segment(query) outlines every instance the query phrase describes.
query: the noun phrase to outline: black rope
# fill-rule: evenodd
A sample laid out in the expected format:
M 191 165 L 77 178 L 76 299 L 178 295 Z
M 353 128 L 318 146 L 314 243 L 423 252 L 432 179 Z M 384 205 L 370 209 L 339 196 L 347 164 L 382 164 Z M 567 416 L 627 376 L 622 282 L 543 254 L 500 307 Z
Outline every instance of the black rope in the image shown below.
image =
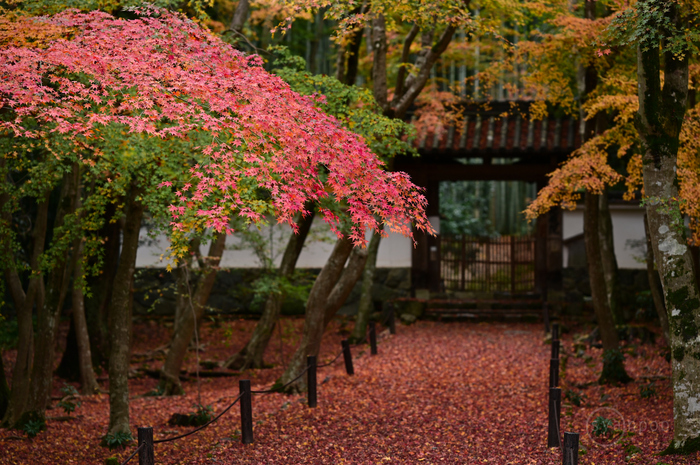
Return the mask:
M 338 359 L 343 353 L 343 351 L 341 351 L 333 360 L 327 363 L 319 365 L 317 365 L 317 368 L 322 368 L 327 367 L 335 363 Z
M 293 383 L 302 377 L 308 370 L 308 365 L 297 377 L 285 384 L 278 388 L 272 389 L 255 391 L 251 391 L 252 394 L 261 394 L 278 393 L 280 392 Z
M 122 463 L 121 465 L 126 465 L 146 444 L 145 442 L 144 442 L 123 462 Z
M 154 441 L 154 444 L 170 442 L 179 439 L 186 437 L 195 433 L 205 428 L 211 424 L 215 422 L 236 404 L 240 400 L 244 393 L 240 393 L 231 404 L 218 415 L 213 419 L 201 426 L 187 433 L 173 437 Z

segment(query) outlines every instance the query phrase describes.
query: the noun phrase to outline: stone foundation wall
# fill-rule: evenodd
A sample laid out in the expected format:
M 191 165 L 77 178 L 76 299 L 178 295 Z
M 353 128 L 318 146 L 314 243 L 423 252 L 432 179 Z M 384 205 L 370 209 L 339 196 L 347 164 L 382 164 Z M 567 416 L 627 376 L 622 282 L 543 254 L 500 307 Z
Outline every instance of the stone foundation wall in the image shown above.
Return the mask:
M 646 269 L 619 269 L 619 288 L 621 305 L 625 319 L 629 321 L 636 316 L 640 316 L 644 318 L 656 318 L 656 314 L 649 291 L 650 289 Z M 562 291 L 550 293 L 550 301 L 559 307 L 562 314 L 572 316 L 583 316 L 592 310 L 590 285 L 587 268 L 563 268 L 562 273 L 562 281 L 563 287 Z
M 261 269 L 250 269 L 232 268 L 219 270 L 208 304 L 208 313 L 254 317 L 261 313 L 262 307 L 254 302 L 253 284 L 261 273 Z M 162 316 L 173 315 L 175 308 L 176 275 L 161 269 L 143 268 L 137 270 L 134 286 L 134 314 L 141 315 L 149 314 Z M 410 268 L 377 268 L 375 275 L 375 281 L 371 292 L 376 310 L 382 309 L 385 302 L 400 297 L 410 296 Z M 305 308 L 305 300 L 298 298 L 286 298 L 281 312 L 286 315 L 303 315 Z M 358 282 L 339 313 L 345 315 L 351 315 L 356 313 L 360 295 L 361 282 Z M 300 270 L 300 277 L 297 281 L 298 285 L 305 282 L 310 286 L 320 270 L 316 269 Z

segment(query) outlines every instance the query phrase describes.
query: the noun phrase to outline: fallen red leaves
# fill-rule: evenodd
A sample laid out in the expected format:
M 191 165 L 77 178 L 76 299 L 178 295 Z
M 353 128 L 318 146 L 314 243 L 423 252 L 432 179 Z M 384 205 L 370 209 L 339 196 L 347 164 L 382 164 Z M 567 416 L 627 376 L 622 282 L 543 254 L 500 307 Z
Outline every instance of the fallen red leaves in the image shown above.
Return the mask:
M 195 463 L 210 464 L 406 464 L 429 463 L 464 464 L 561 464 L 560 449 L 546 449 L 549 346 L 543 345 L 541 325 L 513 324 L 446 324 L 422 322 L 410 327 L 398 327 L 399 334 L 381 340 L 378 356 L 370 357 L 368 348 L 353 348 L 356 376 L 345 376 L 342 360 L 319 371 L 319 408 L 307 409 L 304 396 L 256 395 L 253 399 L 255 444 L 242 446 L 239 435 L 240 423 L 238 406 L 204 431 L 177 442 L 155 445 L 157 464 Z M 601 387 L 594 383 L 600 366 L 572 355 L 571 337 L 564 335 L 563 354 L 570 354 L 563 380 L 563 392 L 570 388 L 586 395 L 580 408 L 563 401 L 562 431 L 579 432 L 587 453 L 580 457 L 580 464 L 689 464 L 698 462 L 698 457 L 659 457 L 654 455 L 671 441 L 672 407 L 668 365 L 655 345 L 639 345 L 636 357 L 628 356 L 627 369 L 636 381 L 624 387 Z M 32 439 L 11 439 L 19 433 L 0 429 L 1 464 L 67 463 L 102 463 L 107 456 L 126 458 L 133 448 L 113 453 L 97 445 L 108 424 L 108 398 L 104 395 L 84 399 L 74 421 L 49 421 L 49 430 Z M 187 396 L 169 398 L 135 397 L 130 405 L 133 426 L 154 426 L 156 440 L 189 430 L 166 425 L 173 412 L 192 412 L 197 398 L 196 380 L 186 381 Z M 600 447 L 586 431 L 588 416 L 605 406 L 621 413 L 627 429 L 635 433 L 622 444 Z M 241 344 L 253 322 L 224 323 L 223 328 L 204 327 L 201 339 L 206 345 L 201 360 L 222 359 Z M 274 369 L 243 373 L 241 378 L 251 378 L 254 390 L 269 386 L 282 371 L 278 360 L 290 354 L 300 330 L 301 320 L 284 320 L 282 353 L 277 335 L 268 351 L 268 361 L 277 365 Z M 202 403 L 220 411 L 238 394 L 238 377 L 201 379 Z M 138 327 L 134 352 L 144 352 L 163 342 L 166 332 L 144 325 Z M 340 350 L 338 324 L 334 324 L 324 339 L 320 361 L 327 361 Z M 132 380 L 132 394 L 137 397 L 156 386 L 156 379 L 141 378 Z M 647 384 L 654 377 L 656 396 L 645 399 L 640 396 L 640 386 Z M 632 444 L 642 451 L 627 458 L 626 444 Z M 599 360 L 596 348 L 585 352 Z M 150 363 L 140 358 L 133 368 Z M 231 347 L 223 346 L 226 331 Z M 190 369 L 195 357 L 190 353 Z M 55 409 L 48 416 L 59 416 Z

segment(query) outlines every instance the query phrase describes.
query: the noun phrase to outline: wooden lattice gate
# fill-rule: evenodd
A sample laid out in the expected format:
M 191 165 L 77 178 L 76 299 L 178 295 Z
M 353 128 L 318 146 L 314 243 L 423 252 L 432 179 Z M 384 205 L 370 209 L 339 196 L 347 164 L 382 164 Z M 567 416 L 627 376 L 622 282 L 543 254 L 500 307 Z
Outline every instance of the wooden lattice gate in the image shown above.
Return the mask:
M 494 238 L 459 235 L 455 236 L 441 235 L 440 240 L 440 258 L 441 278 L 445 291 L 475 291 L 494 292 L 529 293 L 535 291 L 536 281 L 536 240 L 534 236 L 505 236 Z

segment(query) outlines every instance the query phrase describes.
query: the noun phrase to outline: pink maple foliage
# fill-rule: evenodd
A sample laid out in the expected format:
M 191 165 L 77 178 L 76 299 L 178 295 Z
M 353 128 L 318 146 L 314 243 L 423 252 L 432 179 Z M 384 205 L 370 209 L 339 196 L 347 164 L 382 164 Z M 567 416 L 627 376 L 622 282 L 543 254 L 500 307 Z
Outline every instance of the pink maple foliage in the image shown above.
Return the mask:
M 420 230 L 432 232 L 425 216 L 426 199 L 405 173 L 384 171 L 381 163 L 360 137 L 342 128 L 336 120 L 316 108 L 314 99 L 294 93 L 284 81 L 264 70 L 259 56 L 246 56 L 195 23 L 178 14 L 159 9 L 137 9 L 141 17 L 133 20 L 119 19 L 102 12 L 81 13 L 72 9 L 51 17 L 23 19 L 66 29 L 66 36 L 43 47 L 7 47 L 0 51 L 0 106 L 12 108 L 12 117 L 0 122 L 1 127 L 17 137 L 42 138 L 49 132 L 58 132 L 80 147 L 95 147 L 103 125 L 121 124 L 131 132 L 162 138 L 187 138 L 196 131 L 207 131 L 211 143 L 198 148 L 187 185 L 163 182 L 160 188 L 175 188 L 179 203 L 170 207 L 173 229 L 182 231 L 203 226 L 221 231 L 228 229 L 228 218 L 235 213 L 259 222 L 265 209 L 253 199 L 251 191 L 262 188 L 269 192 L 271 208 L 279 221 L 294 225 L 293 214 L 303 211 L 306 201 L 332 201 L 344 204 L 352 226 L 351 236 L 356 244 L 364 244 L 366 228 L 376 228 L 379 219 L 389 230 L 411 236 L 412 223 Z M 337 233 L 340 217 L 323 206 L 320 213 Z

